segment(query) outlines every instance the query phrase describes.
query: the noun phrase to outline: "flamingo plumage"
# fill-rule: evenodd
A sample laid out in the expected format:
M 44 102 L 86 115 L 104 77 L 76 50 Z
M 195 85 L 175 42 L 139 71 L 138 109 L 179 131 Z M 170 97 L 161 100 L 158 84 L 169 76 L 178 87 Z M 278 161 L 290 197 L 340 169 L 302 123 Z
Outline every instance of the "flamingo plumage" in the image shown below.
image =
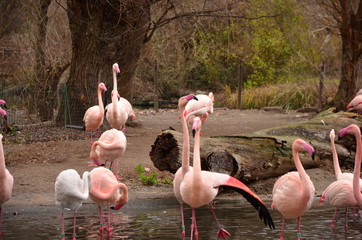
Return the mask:
M 211 91 L 208 95 L 202 94 L 195 95 L 198 100 L 193 99 L 188 102 L 185 108 L 185 113 L 184 113 L 187 119 L 190 119 L 190 116 L 199 116 L 203 122 L 204 123 L 208 117 L 208 115 L 213 113 L 213 108 L 214 96 L 212 92 Z
M 310 179 L 302 165 L 298 155 L 300 151 L 307 151 L 312 157 L 314 160 L 314 148 L 304 141 L 300 139 L 296 139 L 292 145 L 293 158 L 297 171 L 290 172 L 285 174 L 278 179 L 274 185 L 272 193 L 272 208 L 276 208 L 282 215 L 282 223 L 280 239 L 284 239 L 284 223 L 286 219 L 298 218 L 297 229 L 297 239 L 300 239 L 301 234 L 300 231 L 300 217 L 311 208 L 315 191 L 314 184 Z
M 55 204 L 61 211 L 61 221 L 62 231 L 61 235 L 62 239 L 65 239 L 64 222 L 64 211 L 69 210 L 73 211 L 73 239 L 76 239 L 76 214 L 77 210 L 81 207 L 83 202 L 89 197 L 89 190 L 91 186 L 90 175 L 88 171 L 85 171 L 81 179 L 77 171 L 73 169 L 69 169 L 61 172 L 57 177 L 55 183 Z
M 265 221 L 263 222 L 271 228 L 274 228 L 274 224 L 269 212 L 261 199 L 244 184 L 238 180 L 226 174 L 204 171 L 201 170 L 200 150 L 200 134 L 202 121 L 199 117 L 195 117 L 193 121 L 193 135 L 195 136 L 194 145 L 193 167 L 186 173 L 180 187 L 181 196 L 184 202 L 192 208 L 192 211 L 191 240 L 193 236 L 193 231 L 195 231 L 195 236 L 198 240 L 198 232 L 196 223 L 195 208 L 197 208 L 211 203 L 218 193 L 219 187 L 224 186 L 238 192 L 247 199 L 259 213 L 259 217 Z M 218 237 L 226 238 L 231 235 L 227 232 L 219 225 Z
M 107 89 L 104 83 L 99 83 L 97 90 L 98 104 L 87 109 L 84 116 L 83 120 L 85 124 L 86 131 L 90 131 L 90 135 L 91 143 L 92 145 L 92 131 L 96 131 L 97 130 L 102 126 L 104 118 L 104 107 L 102 97 L 102 91 L 106 92 L 108 90 Z
M 93 169 L 90 173 L 91 178 L 92 186 L 90 190 L 90 196 L 93 201 L 97 204 L 100 212 L 100 232 L 103 233 L 104 228 L 103 223 L 104 223 L 102 207 L 107 205 L 108 211 L 108 227 L 107 229 L 109 234 L 111 230 L 111 218 L 110 205 L 117 204 L 111 209 L 118 210 L 124 206 L 128 201 L 128 189 L 126 185 L 117 181 L 116 177 L 114 175 L 109 169 L 102 167 L 98 167 Z M 123 190 L 121 195 L 119 189 Z

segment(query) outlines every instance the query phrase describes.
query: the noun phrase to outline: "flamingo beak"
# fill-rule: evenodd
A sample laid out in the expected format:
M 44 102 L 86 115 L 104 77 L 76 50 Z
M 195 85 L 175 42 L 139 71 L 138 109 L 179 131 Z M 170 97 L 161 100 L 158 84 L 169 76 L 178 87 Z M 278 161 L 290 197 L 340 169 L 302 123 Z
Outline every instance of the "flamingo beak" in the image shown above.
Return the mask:
M 193 139 L 195 137 L 196 131 L 195 129 L 192 129 L 192 133 Z
M 115 206 L 111 207 L 112 210 L 118 210 L 122 208 L 125 204 L 118 204 Z

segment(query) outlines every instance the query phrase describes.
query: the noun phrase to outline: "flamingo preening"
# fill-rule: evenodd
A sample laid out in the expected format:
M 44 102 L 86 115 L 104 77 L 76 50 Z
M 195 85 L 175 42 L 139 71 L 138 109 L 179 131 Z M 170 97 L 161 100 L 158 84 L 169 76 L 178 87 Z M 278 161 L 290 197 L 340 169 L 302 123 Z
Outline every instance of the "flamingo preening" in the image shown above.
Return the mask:
M 6 168 L 4 154 L 4 153 L 2 140 L 4 135 L 0 134 L 0 239 L 2 234 L 1 232 L 2 218 L 2 205 L 11 198 L 14 181 L 14 178 Z
M 116 204 L 112 209 L 117 210 L 123 207 L 128 201 L 128 189 L 126 185 L 117 181 L 116 177 L 114 175 L 109 169 L 102 167 L 98 167 L 93 169 L 90 173 L 91 178 L 92 186 L 90 190 L 90 197 L 98 206 L 100 214 L 100 231 L 102 235 L 104 228 L 104 218 L 102 208 L 103 206 L 107 206 L 108 210 L 108 226 L 107 231 L 110 235 L 111 227 L 111 205 Z M 119 189 L 123 190 L 121 195 Z
M 90 141 L 91 145 L 93 143 L 92 138 L 92 132 L 97 130 L 102 126 L 104 118 L 104 107 L 102 97 L 102 91 L 107 91 L 107 89 L 104 83 L 99 83 L 97 92 L 98 100 L 98 105 L 93 106 L 87 109 L 84 116 L 83 120 L 85 124 L 86 131 L 90 131 Z
M 110 161 L 110 165 L 109 167 L 117 178 L 117 179 L 121 179 L 118 174 L 119 168 L 118 163 L 119 165 L 119 160 L 123 155 L 126 149 L 127 141 L 125 135 L 122 131 L 115 129 L 111 129 L 104 132 L 97 141 L 94 142 L 91 147 L 90 157 L 93 162 L 98 166 L 102 165 L 101 161 L 105 161 L 104 165 L 107 167 L 107 162 Z M 113 165 L 113 162 L 117 163 L 115 169 L 112 169 Z
M 297 239 L 299 240 L 301 236 L 300 228 L 301 216 L 311 208 L 315 191 L 313 183 L 303 167 L 298 154 L 301 151 L 307 151 L 312 157 L 314 160 L 314 148 L 303 140 L 297 139 L 292 143 L 293 158 L 297 171 L 290 172 L 285 174 L 278 179 L 275 184 L 272 193 L 272 208 L 276 208 L 282 215 L 282 223 L 280 239 L 284 239 L 284 223 L 286 219 L 298 218 L 297 229 Z
M 200 133 L 202 121 L 199 117 L 194 117 L 193 124 L 194 145 L 193 168 L 190 168 L 188 172 L 185 175 L 180 187 L 181 199 L 192 208 L 191 240 L 194 234 L 196 239 L 198 239 L 198 232 L 196 223 L 195 208 L 197 208 L 209 204 L 217 195 L 219 187 L 225 186 L 239 193 L 249 201 L 258 212 L 261 219 L 263 219 L 265 224 L 274 229 L 274 224 L 268 210 L 260 198 L 245 185 L 237 179 L 225 174 L 206 171 L 201 171 L 200 148 Z M 219 228 L 218 237 L 223 237 L 225 240 L 230 234 L 219 225 L 218 221 Z
M 73 169 L 69 169 L 61 172 L 56 179 L 55 184 L 55 205 L 59 207 L 61 211 L 61 221 L 62 231 L 61 235 L 62 239 L 65 239 L 64 222 L 64 210 L 70 210 L 74 212 L 73 221 L 73 239 L 76 239 L 76 214 L 77 210 L 81 207 L 83 202 L 89 197 L 89 190 L 91 186 L 90 175 L 89 171 L 85 171 L 81 179 L 77 171 Z
M 181 97 L 178 102 L 178 106 L 181 118 L 181 122 L 183 131 L 183 137 L 182 160 L 182 164 L 175 174 L 173 182 L 173 187 L 174 193 L 176 198 L 180 204 L 180 208 L 182 227 L 181 225 L 182 233 L 182 237 L 185 238 L 185 230 L 183 209 L 183 205 L 184 203 L 181 196 L 180 190 L 180 186 L 185 174 L 189 171 L 190 166 L 189 162 L 190 154 L 189 133 L 187 124 L 184 112 L 186 104 L 191 100 L 193 99 L 198 100 L 193 94 L 189 94 L 189 95 Z

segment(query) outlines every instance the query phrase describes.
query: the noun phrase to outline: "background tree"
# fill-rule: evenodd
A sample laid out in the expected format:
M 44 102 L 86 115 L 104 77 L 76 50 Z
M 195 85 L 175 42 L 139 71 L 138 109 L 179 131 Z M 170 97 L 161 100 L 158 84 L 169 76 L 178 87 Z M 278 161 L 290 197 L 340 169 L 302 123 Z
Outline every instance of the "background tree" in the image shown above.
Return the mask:
M 358 77 L 358 72 L 360 63 L 360 59 L 362 51 L 362 1 L 358 0 L 318 0 L 317 2 L 335 21 L 340 33 L 342 44 L 341 72 L 338 90 L 331 104 L 340 109 L 344 109 L 356 92 L 356 85 Z

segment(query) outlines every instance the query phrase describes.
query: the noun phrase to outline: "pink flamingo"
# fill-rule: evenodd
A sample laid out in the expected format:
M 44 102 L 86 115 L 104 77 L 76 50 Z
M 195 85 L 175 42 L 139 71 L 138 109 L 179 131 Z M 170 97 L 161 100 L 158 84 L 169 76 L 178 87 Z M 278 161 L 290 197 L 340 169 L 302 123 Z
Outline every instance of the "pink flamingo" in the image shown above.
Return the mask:
M 338 157 L 334 141 L 335 141 L 335 132 L 333 128 L 330 133 L 330 140 L 332 151 L 334 168 L 336 179 L 336 181 L 332 183 L 327 187 L 323 193 L 321 199 L 320 197 L 319 204 L 325 199 L 330 205 L 335 207 L 335 209 L 332 220 L 331 225 L 333 228 L 334 226 L 338 207 L 342 207 L 346 208 L 345 223 L 347 223 L 347 219 L 348 207 L 356 206 L 357 202 L 352 199 L 348 198 L 353 195 L 352 187 L 353 177 L 353 173 L 342 173 L 341 169 L 339 164 Z M 349 185 L 346 181 L 350 181 Z M 359 182 L 362 182 L 361 178 Z
M 193 99 L 188 102 L 185 108 L 185 115 L 188 120 L 191 116 L 199 116 L 203 122 L 205 122 L 209 114 L 213 113 L 213 108 L 214 96 L 212 92 L 211 91 L 208 95 L 202 94 L 196 95 L 197 101 Z
M 4 117 L 5 121 L 7 121 L 7 114 L 5 110 L 3 110 L 0 106 L 0 115 Z
M 195 214 L 195 208 L 197 208 L 210 203 L 216 196 L 220 186 L 225 186 L 239 193 L 247 199 L 259 213 L 259 217 L 265 221 L 263 222 L 271 228 L 274 228 L 274 223 L 266 207 L 259 197 L 251 191 L 248 187 L 238 180 L 226 174 L 204 171 L 201 170 L 200 150 L 200 133 L 202 121 L 199 117 L 195 117 L 192 128 L 195 139 L 194 142 L 194 147 L 193 166 L 185 175 L 180 187 L 181 199 L 192 208 L 191 240 L 193 236 L 193 231 L 195 231 L 195 236 L 198 240 L 198 233 Z M 230 234 L 221 227 L 218 221 L 217 222 L 219 228 L 218 237 L 223 237 L 225 240 Z
M 92 161 L 96 163 L 98 166 L 102 165 L 99 160 L 105 160 L 105 166 L 107 165 L 107 161 L 111 161 L 110 166 L 111 171 L 112 167 L 114 161 L 116 161 L 116 169 L 117 170 L 113 171 L 115 176 L 119 179 L 118 172 L 118 161 L 123 155 L 126 149 L 127 141 L 125 135 L 122 131 L 115 129 L 111 129 L 106 131 L 100 136 L 99 140 L 94 142 L 91 147 L 90 157 Z
M 6 107 L 7 109 L 6 101 L 2 99 L 0 99 L 0 105 L 3 105 L 5 109 Z
M 104 92 L 108 90 L 104 84 L 105 83 L 99 83 L 98 88 L 97 94 L 98 96 L 98 105 L 93 106 L 87 109 L 84 116 L 83 120 L 87 131 L 90 131 L 90 135 L 91 143 L 92 145 L 92 131 L 98 130 L 102 125 L 103 124 L 104 114 L 104 107 L 102 99 L 102 89 Z
M 358 203 L 360 209 L 361 207 L 362 209 L 362 199 L 361 186 L 360 175 L 361 165 L 362 149 L 361 132 L 359 127 L 355 124 L 352 124 L 347 127 L 340 130 L 339 132 L 339 136 L 342 137 L 346 134 L 351 134 L 355 136 L 356 140 L 356 153 L 354 169 L 353 185 L 353 189 L 354 195 Z
M 314 148 L 303 140 L 297 139 L 292 143 L 293 158 L 297 171 L 290 172 L 285 174 L 278 179 L 275 184 L 272 193 L 272 208 L 276 208 L 282 215 L 282 225 L 280 239 L 284 239 L 284 223 L 285 219 L 298 218 L 297 229 L 297 239 L 299 240 L 301 236 L 300 229 L 301 216 L 311 208 L 315 191 L 314 185 L 305 171 L 300 161 L 298 153 L 301 151 L 307 151 L 312 157 L 314 160 Z
M 90 196 L 93 201 L 97 204 L 100 212 L 100 231 L 102 235 L 104 228 L 104 222 L 102 208 L 105 204 L 108 208 L 108 234 L 110 234 L 111 228 L 111 221 L 110 216 L 111 214 L 110 209 L 110 205 L 117 204 L 111 209 L 117 210 L 123 207 L 128 201 L 128 189 L 126 185 L 117 181 L 116 177 L 114 175 L 109 169 L 103 167 L 99 167 L 93 169 L 90 173 L 92 185 L 90 191 Z M 119 189 L 123 190 L 121 195 Z
M 55 184 L 55 205 L 60 208 L 61 212 L 61 221 L 62 231 L 61 236 L 63 240 L 65 239 L 64 222 L 64 210 L 71 210 L 74 212 L 73 221 L 73 240 L 77 239 L 76 238 L 76 213 L 78 209 L 82 206 L 82 202 L 89 198 L 90 180 L 90 173 L 87 171 L 83 173 L 82 180 L 77 171 L 73 169 L 69 169 L 61 172 L 56 179 Z
M 119 73 L 120 72 L 119 67 L 117 63 L 116 63 L 114 64 L 113 65 L 113 89 L 111 95 L 112 103 L 108 104 L 106 107 L 106 118 L 112 127 L 121 130 L 123 129 L 126 123 L 129 116 L 136 117 L 132 109 L 132 107 L 130 103 L 126 99 L 122 98 L 118 99 L 119 96 L 117 88 L 117 73 Z
M 183 137 L 182 160 L 182 164 L 175 174 L 173 182 L 173 188 L 176 199 L 179 201 L 180 205 L 181 218 L 182 224 L 181 229 L 182 227 L 182 237 L 185 238 L 185 229 L 184 222 L 183 205 L 184 203 L 181 196 L 180 190 L 180 186 L 185 174 L 188 172 L 190 167 L 189 164 L 190 152 L 189 154 L 190 149 L 189 140 L 189 133 L 186 120 L 184 113 L 185 107 L 186 105 L 190 100 L 194 99 L 198 100 L 193 94 L 189 94 L 189 95 L 181 97 L 178 102 L 178 106 L 180 113 L 181 117 L 181 121 L 183 132 Z
M 1 237 L 1 233 L 2 213 L 2 205 L 11 198 L 14 180 L 13 176 L 10 173 L 6 168 L 4 154 L 4 153 L 2 140 L 4 135 L 0 134 L 0 239 Z
M 347 106 L 347 111 L 357 111 L 357 113 L 360 113 L 362 110 L 362 95 L 356 95 Z

